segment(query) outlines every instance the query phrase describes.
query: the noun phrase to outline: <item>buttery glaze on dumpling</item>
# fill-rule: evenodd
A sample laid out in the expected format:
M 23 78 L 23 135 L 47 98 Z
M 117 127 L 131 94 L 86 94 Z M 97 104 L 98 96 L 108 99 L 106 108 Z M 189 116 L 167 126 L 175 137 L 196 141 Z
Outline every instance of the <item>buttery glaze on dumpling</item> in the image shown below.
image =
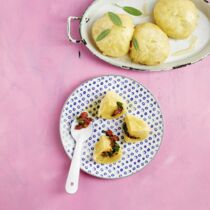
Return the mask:
M 101 52 L 105 55 L 113 57 L 120 57 L 125 55 L 128 53 L 130 45 L 130 41 L 131 41 L 134 29 L 134 25 L 130 16 L 125 14 L 117 14 L 121 20 L 122 22 L 122 26 L 118 26 L 113 23 L 110 18 L 108 14 L 106 14 L 97 20 L 96 20 L 92 27 L 92 36 L 95 43 Z M 110 32 L 106 37 L 99 41 L 97 41 L 97 37 L 103 32 L 107 30 L 110 30 Z
M 113 91 L 108 91 L 104 97 L 101 101 L 100 106 L 98 112 L 98 116 L 103 118 L 106 119 L 112 119 L 117 118 L 121 116 L 125 113 L 126 113 L 126 108 L 127 104 L 126 103 L 123 99 L 123 98 Z
M 135 143 L 139 141 L 145 140 L 149 135 L 150 129 L 147 123 L 143 120 L 133 115 L 127 115 L 125 118 L 125 123 L 123 124 L 124 136 L 126 142 L 131 143 Z
M 159 0 L 156 4 L 154 10 L 154 18 L 157 25 L 170 37 L 176 39 L 182 39 L 186 38 L 191 35 L 191 34 L 195 29 L 197 25 L 198 21 L 198 10 L 193 2 L 189 0 Z

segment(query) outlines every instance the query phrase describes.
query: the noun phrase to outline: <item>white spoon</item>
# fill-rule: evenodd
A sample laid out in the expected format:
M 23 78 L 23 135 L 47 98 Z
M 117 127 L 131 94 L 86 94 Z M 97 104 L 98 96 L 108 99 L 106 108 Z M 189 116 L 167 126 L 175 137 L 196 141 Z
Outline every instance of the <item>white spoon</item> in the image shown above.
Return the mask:
M 76 141 L 76 145 L 74 151 L 73 157 L 71 163 L 70 169 L 68 175 L 65 188 L 67 193 L 68 193 L 72 194 L 76 192 L 78 188 L 78 184 L 80 172 L 81 150 L 82 151 L 83 142 L 87 140 L 92 134 L 92 122 L 87 128 L 83 128 L 79 130 L 76 130 L 75 127 L 77 125 L 77 121 L 75 119 L 71 126 L 71 134 L 75 141 Z

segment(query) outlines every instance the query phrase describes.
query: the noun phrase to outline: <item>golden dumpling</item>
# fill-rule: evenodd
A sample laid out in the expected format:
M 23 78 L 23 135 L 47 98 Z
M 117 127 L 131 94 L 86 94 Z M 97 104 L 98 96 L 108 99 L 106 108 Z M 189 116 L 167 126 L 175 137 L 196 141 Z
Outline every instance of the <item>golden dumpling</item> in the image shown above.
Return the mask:
M 105 136 L 101 136 L 100 140 L 96 143 L 94 149 L 93 158 L 97 163 L 102 164 L 110 164 L 116 162 L 121 159 L 122 155 L 122 150 L 118 144 L 115 141 L 115 144 L 117 144 L 117 148 L 118 148 L 117 152 L 112 153 L 113 149 L 112 144 L 112 143 L 109 137 L 104 135 Z M 110 153 L 113 155 L 108 155 L 106 154 L 111 154 Z
M 192 1 L 188 0 L 159 0 L 156 4 L 154 10 L 154 18 L 157 25 L 170 37 L 176 39 L 183 39 L 188 37 L 194 30 L 198 22 L 198 11 L 196 7 Z
M 100 106 L 98 112 L 98 116 L 103 118 L 106 119 L 112 119 L 117 118 L 123 115 L 126 111 L 126 103 L 123 99 L 123 98 L 113 91 L 108 91 L 104 97 L 101 101 Z
M 125 118 L 125 122 L 123 126 L 124 132 L 125 141 L 131 143 L 135 143 L 139 141 L 141 141 L 147 138 L 148 138 L 150 130 L 150 129 L 146 122 L 143 120 L 135 116 L 131 115 L 127 115 Z
M 130 56 L 133 62 L 142 64 L 147 65 L 156 65 L 160 64 L 166 60 L 169 54 L 170 49 L 169 44 L 169 40 L 167 36 L 159 27 L 152 23 L 142 23 L 144 24 L 137 25 L 134 32 L 131 49 L 130 50 Z
M 117 14 L 117 16 L 121 19 L 122 25 L 122 26 L 115 25 L 112 21 L 108 14 L 106 14 L 97 20 L 96 20 L 92 27 L 92 37 L 100 51 L 105 55 L 113 57 L 119 57 L 123 56 L 128 53 L 131 39 L 133 34 L 134 29 L 134 25 L 130 16 L 123 14 Z M 103 33 L 107 34 L 106 33 L 106 31 L 108 35 L 107 35 L 102 39 L 97 40 L 99 39 L 97 38 Z M 107 31 L 110 30 L 110 32 Z

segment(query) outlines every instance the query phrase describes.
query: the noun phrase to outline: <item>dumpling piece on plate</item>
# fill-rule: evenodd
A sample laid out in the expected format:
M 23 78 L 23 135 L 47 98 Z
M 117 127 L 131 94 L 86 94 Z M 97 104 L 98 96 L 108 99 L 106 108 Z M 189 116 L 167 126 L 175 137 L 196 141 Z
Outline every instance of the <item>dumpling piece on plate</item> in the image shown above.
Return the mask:
M 123 56 L 127 54 L 129 50 L 130 42 L 131 41 L 134 29 L 134 25 L 131 17 L 125 14 L 116 14 L 120 20 L 120 21 L 122 25 L 117 25 L 113 23 L 108 12 L 106 14 L 97 20 L 95 22 L 92 27 L 92 37 L 100 51 L 105 55 L 113 57 L 119 57 Z
M 183 39 L 188 37 L 195 29 L 197 25 L 198 21 L 198 10 L 193 2 L 189 0 L 159 0 L 156 4 L 154 10 L 154 18 L 157 25 L 170 37 L 176 39 Z
M 101 101 L 100 106 L 98 112 L 98 116 L 103 118 L 106 119 L 112 119 L 117 118 L 121 116 L 125 113 L 126 113 L 126 109 L 127 105 L 123 98 L 113 91 L 108 91 L 104 97 Z
M 129 143 L 135 143 L 139 141 L 141 141 L 147 138 L 148 138 L 150 130 L 150 129 L 147 123 L 143 120 L 135 116 L 131 115 L 127 115 L 125 118 L 125 121 L 123 125 L 124 135 L 125 141 Z
M 117 142 L 119 139 L 116 135 L 115 136 L 111 130 L 107 130 L 105 133 L 106 135 L 101 136 L 99 141 L 95 144 L 93 156 L 93 158 L 97 163 L 102 164 L 110 164 L 116 162 L 121 159 L 122 155 L 122 150 L 120 146 Z
M 144 24 L 137 25 L 135 29 L 132 41 L 132 43 L 130 51 L 130 56 L 133 62 L 142 64 L 147 65 L 158 65 L 162 63 L 166 60 L 169 55 L 170 50 L 169 41 L 169 40 L 166 34 L 156 25 L 152 23 L 142 23 Z

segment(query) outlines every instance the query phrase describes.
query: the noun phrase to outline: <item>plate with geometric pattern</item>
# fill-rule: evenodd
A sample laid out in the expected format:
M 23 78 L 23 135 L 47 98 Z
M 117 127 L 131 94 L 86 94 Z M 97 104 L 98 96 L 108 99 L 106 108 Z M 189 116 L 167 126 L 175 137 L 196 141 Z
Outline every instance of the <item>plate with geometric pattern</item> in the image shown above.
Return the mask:
M 85 142 L 84 142 L 81 159 L 81 169 L 88 174 L 101 178 L 110 179 L 122 178 L 136 173 L 146 166 L 154 157 L 160 148 L 163 134 L 163 119 L 161 111 L 157 101 L 154 97 L 151 92 L 138 82 L 132 79 L 126 77 L 115 75 L 108 76 L 101 76 L 87 81 L 80 85 L 67 99 L 63 107 L 60 118 L 60 135 L 63 146 L 66 153 L 71 160 L 75 146 L 75 142 L 70 134 L 70 128 L 71 124 L 75 118 L 77 116 L 83 111 L 87 111 L 93 119 L 93 135 Z M 102 119 L 97 117 L 97 112 L 102 98 L 105 96 L 106 92 L 111 90 L 114 91 L 122 97 L 128 103 L 127 113 L 134 115 L 145 120 L 151 129 L 149 137 L 145 140 L 134 144 L 125 142 L 124 140 L 122 128 L 124 116 L 111 120 Z M 103 131 L 110 129 L 120 138 L 119 143 L 123 151 L 122 159 L 117 162 L 112 164 L 98 164 L 93 159 L 93 152 L 95 143 L 99 140 L 100 136 L 103 135 Z

